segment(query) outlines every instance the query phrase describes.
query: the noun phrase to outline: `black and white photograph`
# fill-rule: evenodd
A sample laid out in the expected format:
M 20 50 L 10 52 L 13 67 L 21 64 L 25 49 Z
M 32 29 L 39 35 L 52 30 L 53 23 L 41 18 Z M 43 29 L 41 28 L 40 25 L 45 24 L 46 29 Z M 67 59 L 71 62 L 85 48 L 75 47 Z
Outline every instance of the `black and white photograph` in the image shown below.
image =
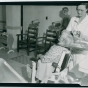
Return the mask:
M 37 85 L 44 84 L 56 84 L 60 85 L 62 84 L 67 85 L 65 84 L 70 85 L 70 84 L 74 86 L 75 84 L 79 86 L 88 86 L 88 1 L 23 1 L 25 2 L 18 1 L 20 2 L 0 2 L 0 83 L 12 83 L 39 84 Z

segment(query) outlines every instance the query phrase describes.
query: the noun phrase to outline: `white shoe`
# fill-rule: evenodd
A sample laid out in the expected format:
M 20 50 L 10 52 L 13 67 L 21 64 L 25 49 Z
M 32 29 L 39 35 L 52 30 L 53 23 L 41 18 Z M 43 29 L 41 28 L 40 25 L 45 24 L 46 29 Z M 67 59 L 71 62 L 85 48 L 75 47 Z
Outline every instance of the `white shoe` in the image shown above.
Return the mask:
M 0 51 L 2 49 L 5 49 L 5 47 L 0 47 Z
M 14 50 L 10 50 L 6 53 L 9 54 L 10 52 L 14 52 Z

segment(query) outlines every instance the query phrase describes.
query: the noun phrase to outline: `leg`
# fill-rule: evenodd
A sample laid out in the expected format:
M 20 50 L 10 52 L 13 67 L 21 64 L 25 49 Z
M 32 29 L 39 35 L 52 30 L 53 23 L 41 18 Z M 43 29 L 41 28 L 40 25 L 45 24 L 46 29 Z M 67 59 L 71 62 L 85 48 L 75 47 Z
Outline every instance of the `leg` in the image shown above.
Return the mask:
M 42 80 L 49 75 L 50 75 L 50 73 L 52 72 L 52 68 L 51 64 L 53 63 L 42 63 L 40 59 L 38 62 L 37 69 L 36 78 L 39 78 L 37 79 Z
M 32 63 L 32 83 L 36 83 L 35 79 L 36 71 L 36 64 L 33 60 Z

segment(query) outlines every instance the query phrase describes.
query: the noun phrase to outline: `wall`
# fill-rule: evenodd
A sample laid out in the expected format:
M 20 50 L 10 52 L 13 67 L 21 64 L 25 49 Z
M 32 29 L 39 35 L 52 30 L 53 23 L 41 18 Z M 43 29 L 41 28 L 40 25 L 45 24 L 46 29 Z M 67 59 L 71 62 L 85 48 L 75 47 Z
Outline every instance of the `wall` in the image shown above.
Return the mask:
M 6 24 L 5 22 L 6 20 L 6 5 L 0 5 L 0 30 L 4 29 Z M 4 22 L 4 23 L 1 22 L 5 21 Z
M 43 35 L 43 34 L 51 23 L 55 21 L 61 21 L 61 17 L 59 15 L 60 10 L 61 11 L 64 6 L 25 6 L 24 4 L 23 9 L 23 29 L 24 31 L 28 29 L 29 22 L 30 24 L 32 20 L 39 19 L 40 23 L 39 28 L 39 34 L 37 35 L 41 36 Z M 65 6 L 69 8 L 69 13 L 72 17 L 73 16 L 77 13 L 74 11 L 75 7 L 73 6 Z M 46 15 L 48 18 L 48 20 L 46 20 Z
M 21 6 L 19 5 L 6 5 L 6 23 L 7 29 L 6 27 L 7 30 L 8 35 L 9 34 L 13 34 L 12 35 L 14 39 L 14 41 L 12 47 L 12 48 L 16 49 L 17 47 L 17 36 L 15 35 L 20 34 L 21 30 L 20 28 L 21 24 Z
M 7 21 L 6 26 L 20 26 L 21 24 L 21 6 L 19 5 L 6 5 L 6 23 Z
M 71 6 L 72 10 L 71 11 L 71 16 L 77 16 L 76 6 Z

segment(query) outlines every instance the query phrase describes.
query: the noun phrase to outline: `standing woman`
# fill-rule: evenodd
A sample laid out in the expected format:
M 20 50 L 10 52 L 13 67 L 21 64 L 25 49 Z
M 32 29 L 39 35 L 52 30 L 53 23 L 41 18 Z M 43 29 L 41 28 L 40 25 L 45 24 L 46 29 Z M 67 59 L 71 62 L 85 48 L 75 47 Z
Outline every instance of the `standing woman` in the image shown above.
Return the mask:
M 83 3 L 79 5 L 76 7 L 76 8 L 78 16 L 74 17 L 72 17 L 68 26 L 66 29 L 68 31 L 72 34 L 75 42 L 75 45 L 78 40 L 80 45 L 81 45 L 81 41 L 86 41 L 84 42 L 88 43 L 88 4 L 87 3 Z M 79 54 L 74 53 L 76 54 L 72 54 L 73 63 L 73 67 L 72 68 L 76 65 L 78 64 L 78 71 L 80 71 L 84 73 L 87 73 L 88 75 L 88 50 L 86 50 L 82 52 Z M 81 46 L 87 48 L 88 48 L 88 45 L 87 47 L 84 45 Z M 71 67 L 70 65 L 69 67 Z

